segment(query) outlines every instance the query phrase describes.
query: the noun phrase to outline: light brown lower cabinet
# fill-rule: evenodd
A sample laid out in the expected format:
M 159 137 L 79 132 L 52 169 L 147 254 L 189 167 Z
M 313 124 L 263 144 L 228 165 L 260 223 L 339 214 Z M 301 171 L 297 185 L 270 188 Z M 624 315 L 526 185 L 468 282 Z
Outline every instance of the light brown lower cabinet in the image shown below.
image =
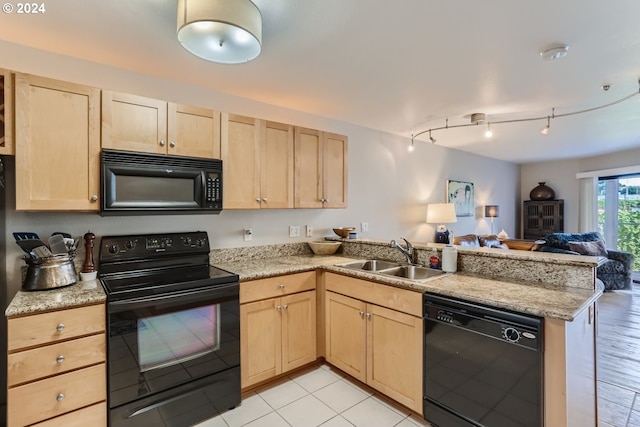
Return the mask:
M 286 292 L 289 287 L 297 293 L 243 303 L 240 307 L 241 335 L 241 387 L 245 388 L 269 379 L 286 372 L 312 362 L 316 360 L 316 306 L 315 273 L 309 272 L 261 280 L 255 287 L 256 292 L 253 297 L 264 297 L 277 292 Z M 254 283 L 241 283 L 241 301 L 252 298 L 252 292 L 243 291 L 243 285 L 250 288 Z
M 328 362 L 414 411 L 422 414 L 423 330 L 422 318 L 415 313 L 421 309 L 421 294 L 392 287 L 329 273 L 326 277 L 325 311 L 326 315 L 325 337 L 326 341 L 325 356 Z M 411 315 L 396 309 L 405 306 L 407 302 L 411 305 Z M 378 304 L 388 304 L 393 308 L 388 308 Z M 362 297 L 377 303 L 363 301 Z
M 107 421 L 106 396 L 107 391 L 106 364 L 105 308 L 103 304 L 8 318 L 7 427 L 37 426 L 41 427 L 78 426 L 106 427 Z

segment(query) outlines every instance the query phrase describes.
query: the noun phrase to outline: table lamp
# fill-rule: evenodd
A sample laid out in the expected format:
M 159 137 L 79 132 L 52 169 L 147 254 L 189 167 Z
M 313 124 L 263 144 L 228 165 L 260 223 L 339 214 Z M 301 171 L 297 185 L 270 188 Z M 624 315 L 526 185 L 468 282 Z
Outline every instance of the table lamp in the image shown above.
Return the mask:
M 494 234 L 494 218 L 499 216 L 499 207 L 496 205 L 485 205 L 485 217 L 489 217 L 491 222 L 491 234 Z
M 426 223 L 433 223 L 437 224 L 435 236 L 435 243 L 443 243 L 447 244 L 450 243 L 450 234 L 445 224 L 450 223 L 456 223 L 457 221 L 454 203 L 436 203 L 427 205 L 427 210 Z

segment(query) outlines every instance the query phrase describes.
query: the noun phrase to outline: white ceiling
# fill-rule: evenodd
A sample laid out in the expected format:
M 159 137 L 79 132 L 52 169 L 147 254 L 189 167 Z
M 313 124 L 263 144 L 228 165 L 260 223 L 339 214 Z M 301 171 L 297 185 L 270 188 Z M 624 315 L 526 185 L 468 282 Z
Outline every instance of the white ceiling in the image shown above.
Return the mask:
M 176 0 L 45 0 L 46 13 L 36 16 L 0 13 L 0 39 L 151 75 L 189 83 L 219 91 L 408 137 L 426 129 L 448 125 L 467 124 L 471 113 L 484 112 L 491 121 L 543 116 L 568 113 L 609 103 L 639 91 L 640 65 L 640 0 L 437 1 L 433 0 L 254 0 L 263 15 L 263 51 L 255 61 L 239 65 L 212 64 L 190 55 L 176 40 Z M 549 136 L 539 134 L 546 121 L 493 125 L 494 138 L 486 140 L 483 126 L 432 132 L 437 144 L 518 163 L 594 155 L 640 146 L 640 96 L 598 111 L 552 120 Z M 556 61 L 542 61 L 538 52 L 557 42 L 570 45 L 568 57 Z M 428 135 L 423 135 L 416 144 L 427 144 Z M 602 84 L 611 84 L 610 91 L 602 91 Z

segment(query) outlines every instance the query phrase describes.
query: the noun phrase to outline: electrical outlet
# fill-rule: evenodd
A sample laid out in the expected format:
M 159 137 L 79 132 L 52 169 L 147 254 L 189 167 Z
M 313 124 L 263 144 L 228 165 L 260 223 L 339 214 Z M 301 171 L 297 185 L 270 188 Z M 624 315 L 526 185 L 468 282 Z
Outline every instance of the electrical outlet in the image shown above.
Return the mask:
M 361 225 L 361 232 L 365 233 L 369 231 L 369 226 L 368 222 L 362 222 Z
M 313 227 L 310 225 L 306 225 L 305 228 L 305 233 L 306 237 L 313 237 Z
M 251 241 L 252 239 L 252 229 L 250 228 L 246 228 L 248 229 L 244 229 L 244 241 Z
M 289 237 L 300 237 L 300 226 L 290 226 L 289 229 Z

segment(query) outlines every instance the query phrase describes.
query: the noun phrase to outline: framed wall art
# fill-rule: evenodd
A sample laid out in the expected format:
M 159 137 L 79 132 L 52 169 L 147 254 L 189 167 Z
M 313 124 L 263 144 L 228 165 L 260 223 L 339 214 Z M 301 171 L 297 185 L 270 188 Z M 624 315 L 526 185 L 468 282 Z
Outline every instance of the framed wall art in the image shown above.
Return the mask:
M 470 182 L 459 181 L 455 180 L 447 180 L 447 202 L 454 204 L 457 217 L 468 217 L 474 215 L 474 184 Z

